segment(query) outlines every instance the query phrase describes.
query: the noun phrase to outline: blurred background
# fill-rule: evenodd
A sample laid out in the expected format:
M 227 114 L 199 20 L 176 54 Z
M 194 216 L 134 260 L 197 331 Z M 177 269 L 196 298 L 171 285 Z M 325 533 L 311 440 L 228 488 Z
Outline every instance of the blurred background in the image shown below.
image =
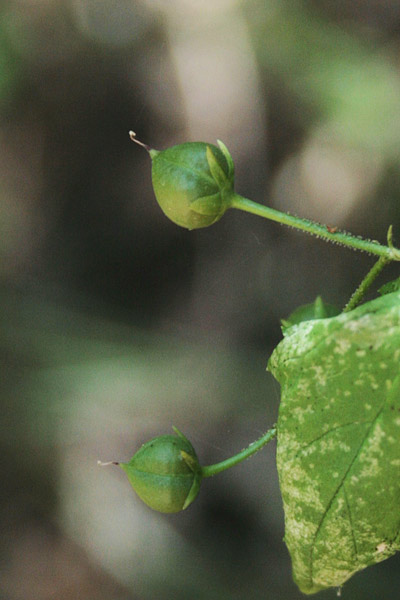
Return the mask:
M 261 435 L 278 418 L 279 386 L 265 370 L 268 358 L 281 337 L 279 319 L 320 294 L 327 302 L 343 306 L 374 260 L 247 214 L 231 211 L 212 228 L 189 232 L 170 223 L 158 208 L 151 189 L 149 157 L 127 137 L 129 129 L 158 150 L 187 140 L 224 141 L 235 159 L 237 191 L 253 200 L 384 242 L 390 223 L 400 244 L 400 4 L 394 0 L 327 1 L 277 0 L 3 0 L 0 4 L 0 187 L 1 401 L 0 594 L 3 600 L 299 599 L 283 538 L 283 515 L 275 468 L 274 443 L 237 468 L 204 482 L 198 500 L 184 513 L 167 516 L 153 513 L 138 501 L 121 469 L 97 467 L 97 460 L 128 460 L 143 442 L 176 426 L 191 439 L 203 465 L 223 460 Z M 344 598 L 382 600 L 397 597 L 400 581 L 400 560 L 395 557 L 354 577 L 343 589 Z M 396 266 L 387 268 L 379 283 L 399 275 Z M 322 593 L 327 599 L 336 597 L 333 590 Z

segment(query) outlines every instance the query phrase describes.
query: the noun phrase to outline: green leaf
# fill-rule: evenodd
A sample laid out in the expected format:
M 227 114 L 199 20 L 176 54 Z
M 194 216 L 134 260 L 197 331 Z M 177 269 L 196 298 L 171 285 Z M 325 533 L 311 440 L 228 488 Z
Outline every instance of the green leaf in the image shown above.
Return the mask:
M 378 291 L 381 295 L 385 295 L 385 294 L 394 292 L 400 290 L 400 277 L 397 279 L 387 283 L 380 287 Z
M 325 303 L 319 295 L 314 302 L 299 307 L 292 312 L 289 317 L 281 320 L 283 334 L 286 335 L 286 330 L 293 325 L 298 324 L 303 321 L 326 318 L 338 315 L 341 312 L 340 309 L 333 305 Z
M 226 160 L 228 165 L 228 179 L 232 179 L 234 175 L 234 163 L 231 155 L 228 149 L 224 143 L 220 140 L 218 138 L 217 142 L 220 149 L 225 157 Z
M 221 166 L 219 157 L 215 155 L 211 146 L 207 144 L 206 154 L 208 165 L 211 173 L 214 180 L 217 184 L 219 189 L 223 189 L 227 184 L 228 178 Z
M 206 216 L 210 215 L 211 216 L 216 214 L 221 205 L 221 197 L 219 192 L 212 195 L 205 196 L 198 198 L 190 203 L 190 209 L 196 213 Z
M 285 515 L 285 540 L 292 558 L 294 579 L 302 592 L 311 594 L 325 588 L 340 586 L 357 571 L 385 559 L 400 549 L 400 291 L 384 296 L 333 318 L 303 322 L 292 327 L 273 353 L 268 366 L 281 385 L 282 395 L 278 421 L 277 465 Z

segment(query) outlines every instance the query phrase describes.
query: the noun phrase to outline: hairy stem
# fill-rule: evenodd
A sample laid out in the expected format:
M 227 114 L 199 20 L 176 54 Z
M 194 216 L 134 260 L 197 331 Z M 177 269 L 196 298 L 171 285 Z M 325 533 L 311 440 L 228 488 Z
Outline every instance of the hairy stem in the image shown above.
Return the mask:
M 343 310 L 343 312 L 348 312 L 355 308 L 360 302 L 363 298 L 368 289 L 380 273 L 384 267 L 390 261 L 385 257 L 380 257 L 370 270 L 352 295 L 350 299 Z
M 275 438 L 277 433 L 276 426 L 274 426 L 256 441 L 252 443 L 246 448 L 237 454 L 230 458 L 215 464 L 203 467 L 202 468 L 202 477 L 208 477 L 213 476 L 240 463 L 254 454 L 259 451 L 262 447 Z
M 263 217 L 295 228 L 317 236 L 326 240 L 346 246 L 385 258 L 389 261 L 394 260 L 400 261 L 400 250 L 391 245 L 385 246 L 377 242 L 364 239 L 336 229 L 331 227 L 325 226 L 315 222 L 278 211 L 269 207 L 259 204 L 236 194 L 233 195 L 231 207 Z

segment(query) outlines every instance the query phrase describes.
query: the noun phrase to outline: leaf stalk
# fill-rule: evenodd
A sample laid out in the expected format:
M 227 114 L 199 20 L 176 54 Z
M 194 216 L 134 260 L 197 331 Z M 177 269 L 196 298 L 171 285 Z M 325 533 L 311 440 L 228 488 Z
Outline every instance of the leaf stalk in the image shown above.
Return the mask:
M 215 475 L 236 465 L 245 460 L 257 452 L 269 442 L 276 437 L 277 433 L 276 425 L 271 428 L 257 440 L 235 455 L 225 460 L 215 464 L 202 467 L 202 477 L 210 477 Z

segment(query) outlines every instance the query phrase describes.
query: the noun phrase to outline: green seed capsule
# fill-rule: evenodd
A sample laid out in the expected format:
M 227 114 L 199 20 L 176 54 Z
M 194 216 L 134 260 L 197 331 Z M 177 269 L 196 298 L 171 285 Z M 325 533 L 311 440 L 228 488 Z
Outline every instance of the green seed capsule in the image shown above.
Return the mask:
M 137 140 L 134 133 L 130 132 L 131 139 L 146 148 L 152 160 L 152 180 L 155 196 L 164 214 L 176 224 L 190 230 L 209 226 L 219 220 L 231 205 L 233 195 L 234 175 L 234 167 L 232 157 L 224 144 L 218 140 L 218 146 L 201 142 L 185 143 L 177 145 L 162 151 L 151 149 Z
M 191 444 L 184 435 L 175 428 L 173 428 L 177 435 L 164 435 L 153 439 L 145 443 L 132 458 L 128 463 L 119 463 L 121 467 L 126 473 L 133 488 L 141 499 L 151 508 L 162 513 L 174 513 L 185 509 L 198 495 L 202 478 L 200 466 L 195 452 Z

